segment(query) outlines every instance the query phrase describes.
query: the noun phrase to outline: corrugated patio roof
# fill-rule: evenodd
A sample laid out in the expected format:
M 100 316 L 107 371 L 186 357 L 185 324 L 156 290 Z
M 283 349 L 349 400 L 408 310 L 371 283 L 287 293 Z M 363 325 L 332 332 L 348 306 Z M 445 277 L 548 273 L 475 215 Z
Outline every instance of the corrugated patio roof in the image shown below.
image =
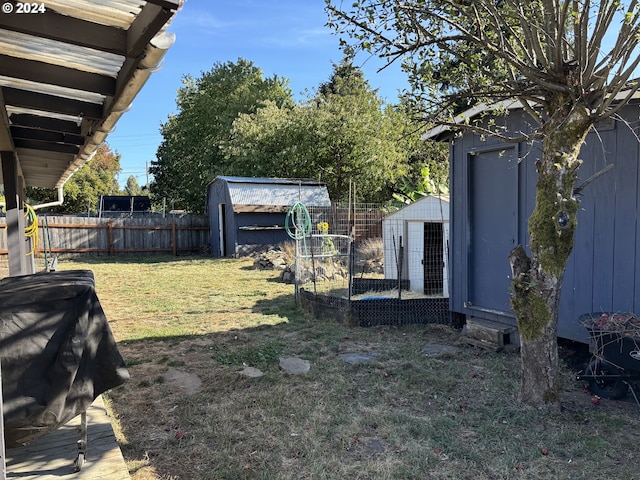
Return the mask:
M 25 186 L 60 188 L 75 171 L 88 161 L 126 110 L 174 41 L 174 36 L 164 30 L 184 0 L 50 0 L 40 3 L 19 3 L 12 0 L 3 2 L 3 12 L 0 16 L 0 151 L 14 151 Z M 37 9 L 37 13 L 17 13 L 17 9 L 27 6 Z

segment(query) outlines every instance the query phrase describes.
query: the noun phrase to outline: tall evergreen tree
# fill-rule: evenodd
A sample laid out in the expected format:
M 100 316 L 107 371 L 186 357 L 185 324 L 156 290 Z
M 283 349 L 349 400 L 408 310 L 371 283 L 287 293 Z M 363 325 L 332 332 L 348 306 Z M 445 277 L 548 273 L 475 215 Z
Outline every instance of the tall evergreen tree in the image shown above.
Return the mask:
M 124 189 L 127 195 L 132 196 L 139 196 L 144 194 L 143 188 L 139 184 L 135 176 L 132 175 L 127 178 L 127 181 Z

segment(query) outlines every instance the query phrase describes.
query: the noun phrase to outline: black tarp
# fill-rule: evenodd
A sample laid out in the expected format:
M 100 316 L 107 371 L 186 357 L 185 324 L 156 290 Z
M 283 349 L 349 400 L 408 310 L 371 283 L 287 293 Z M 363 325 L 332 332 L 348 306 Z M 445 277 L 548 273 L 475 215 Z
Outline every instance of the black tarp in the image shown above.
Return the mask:
M 107 390 L 125 382 L 129 375 L 95 291 L 93 272 L 86 270 L 74 270 L 5 278 L 0 281 L 0 356 L 2 380 L 6 447 L 10 448 L 26 444 L 59 427 L 86 410 L 96 397 Z

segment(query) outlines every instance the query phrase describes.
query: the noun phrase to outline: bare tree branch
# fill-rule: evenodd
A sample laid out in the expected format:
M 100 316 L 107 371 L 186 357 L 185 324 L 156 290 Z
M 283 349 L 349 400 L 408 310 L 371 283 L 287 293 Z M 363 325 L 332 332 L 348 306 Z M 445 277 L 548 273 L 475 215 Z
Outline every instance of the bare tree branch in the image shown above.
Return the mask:
M 332 14 L 350 24 L 377 45 L 377 53 L 388 60 L 388 64 L 416 53 L 433 51 L 435 55 L 444 54 L 467 72 L 488 73 L 492 89 L 476 89 L 468 96 L 461 90 L 451 94 L 452 98 L 491 99 L 517 98 L 528 113 L 540 123 L 544 122 L 539 107 L 547 102 L 550 94 L 567 96 L 566 102 L 584 102 L 591 111 L 594 120 L 618 110 L 617 101 L 631 98 L 639 87 L 628 84 L 640 64 L 638 52 L 640 24 L 640 0 L 631 0 L 622 12 L 618 0 L 542 0 L 535 2 L 523 2 L 518 0 L 482 1 L 443 0 L 425 3 L 406 1 L 379 0 L 368 2 L 368 8 L 374 9 L 383 20 L 375 24 L 364 14 L 358 18 L 331 6 Z M 614 21 L 623 19 L 612 47 L 604 51 L 604 42 L 612 30 Z M 477 69 L 502 68 L 502 77 Z M 403 34 L 399 35 L 393 29 L 404 28 Z M 468 81 L 475 82 L 475 73 Z M 445 106 L 457 103 L 445 101 Z

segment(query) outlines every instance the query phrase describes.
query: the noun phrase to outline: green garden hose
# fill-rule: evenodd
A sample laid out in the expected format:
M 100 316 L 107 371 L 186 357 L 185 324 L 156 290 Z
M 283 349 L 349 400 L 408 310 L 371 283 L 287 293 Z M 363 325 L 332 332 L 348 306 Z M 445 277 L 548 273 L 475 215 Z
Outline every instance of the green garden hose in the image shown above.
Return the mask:
M 290 237 L 295 240 L 302 240 L 311 235 L 312 229 L 312 224 L 310 215 L 305 205 L 301 202 L 296 202 L 289 210 L 285 218 L 285 229 Z

